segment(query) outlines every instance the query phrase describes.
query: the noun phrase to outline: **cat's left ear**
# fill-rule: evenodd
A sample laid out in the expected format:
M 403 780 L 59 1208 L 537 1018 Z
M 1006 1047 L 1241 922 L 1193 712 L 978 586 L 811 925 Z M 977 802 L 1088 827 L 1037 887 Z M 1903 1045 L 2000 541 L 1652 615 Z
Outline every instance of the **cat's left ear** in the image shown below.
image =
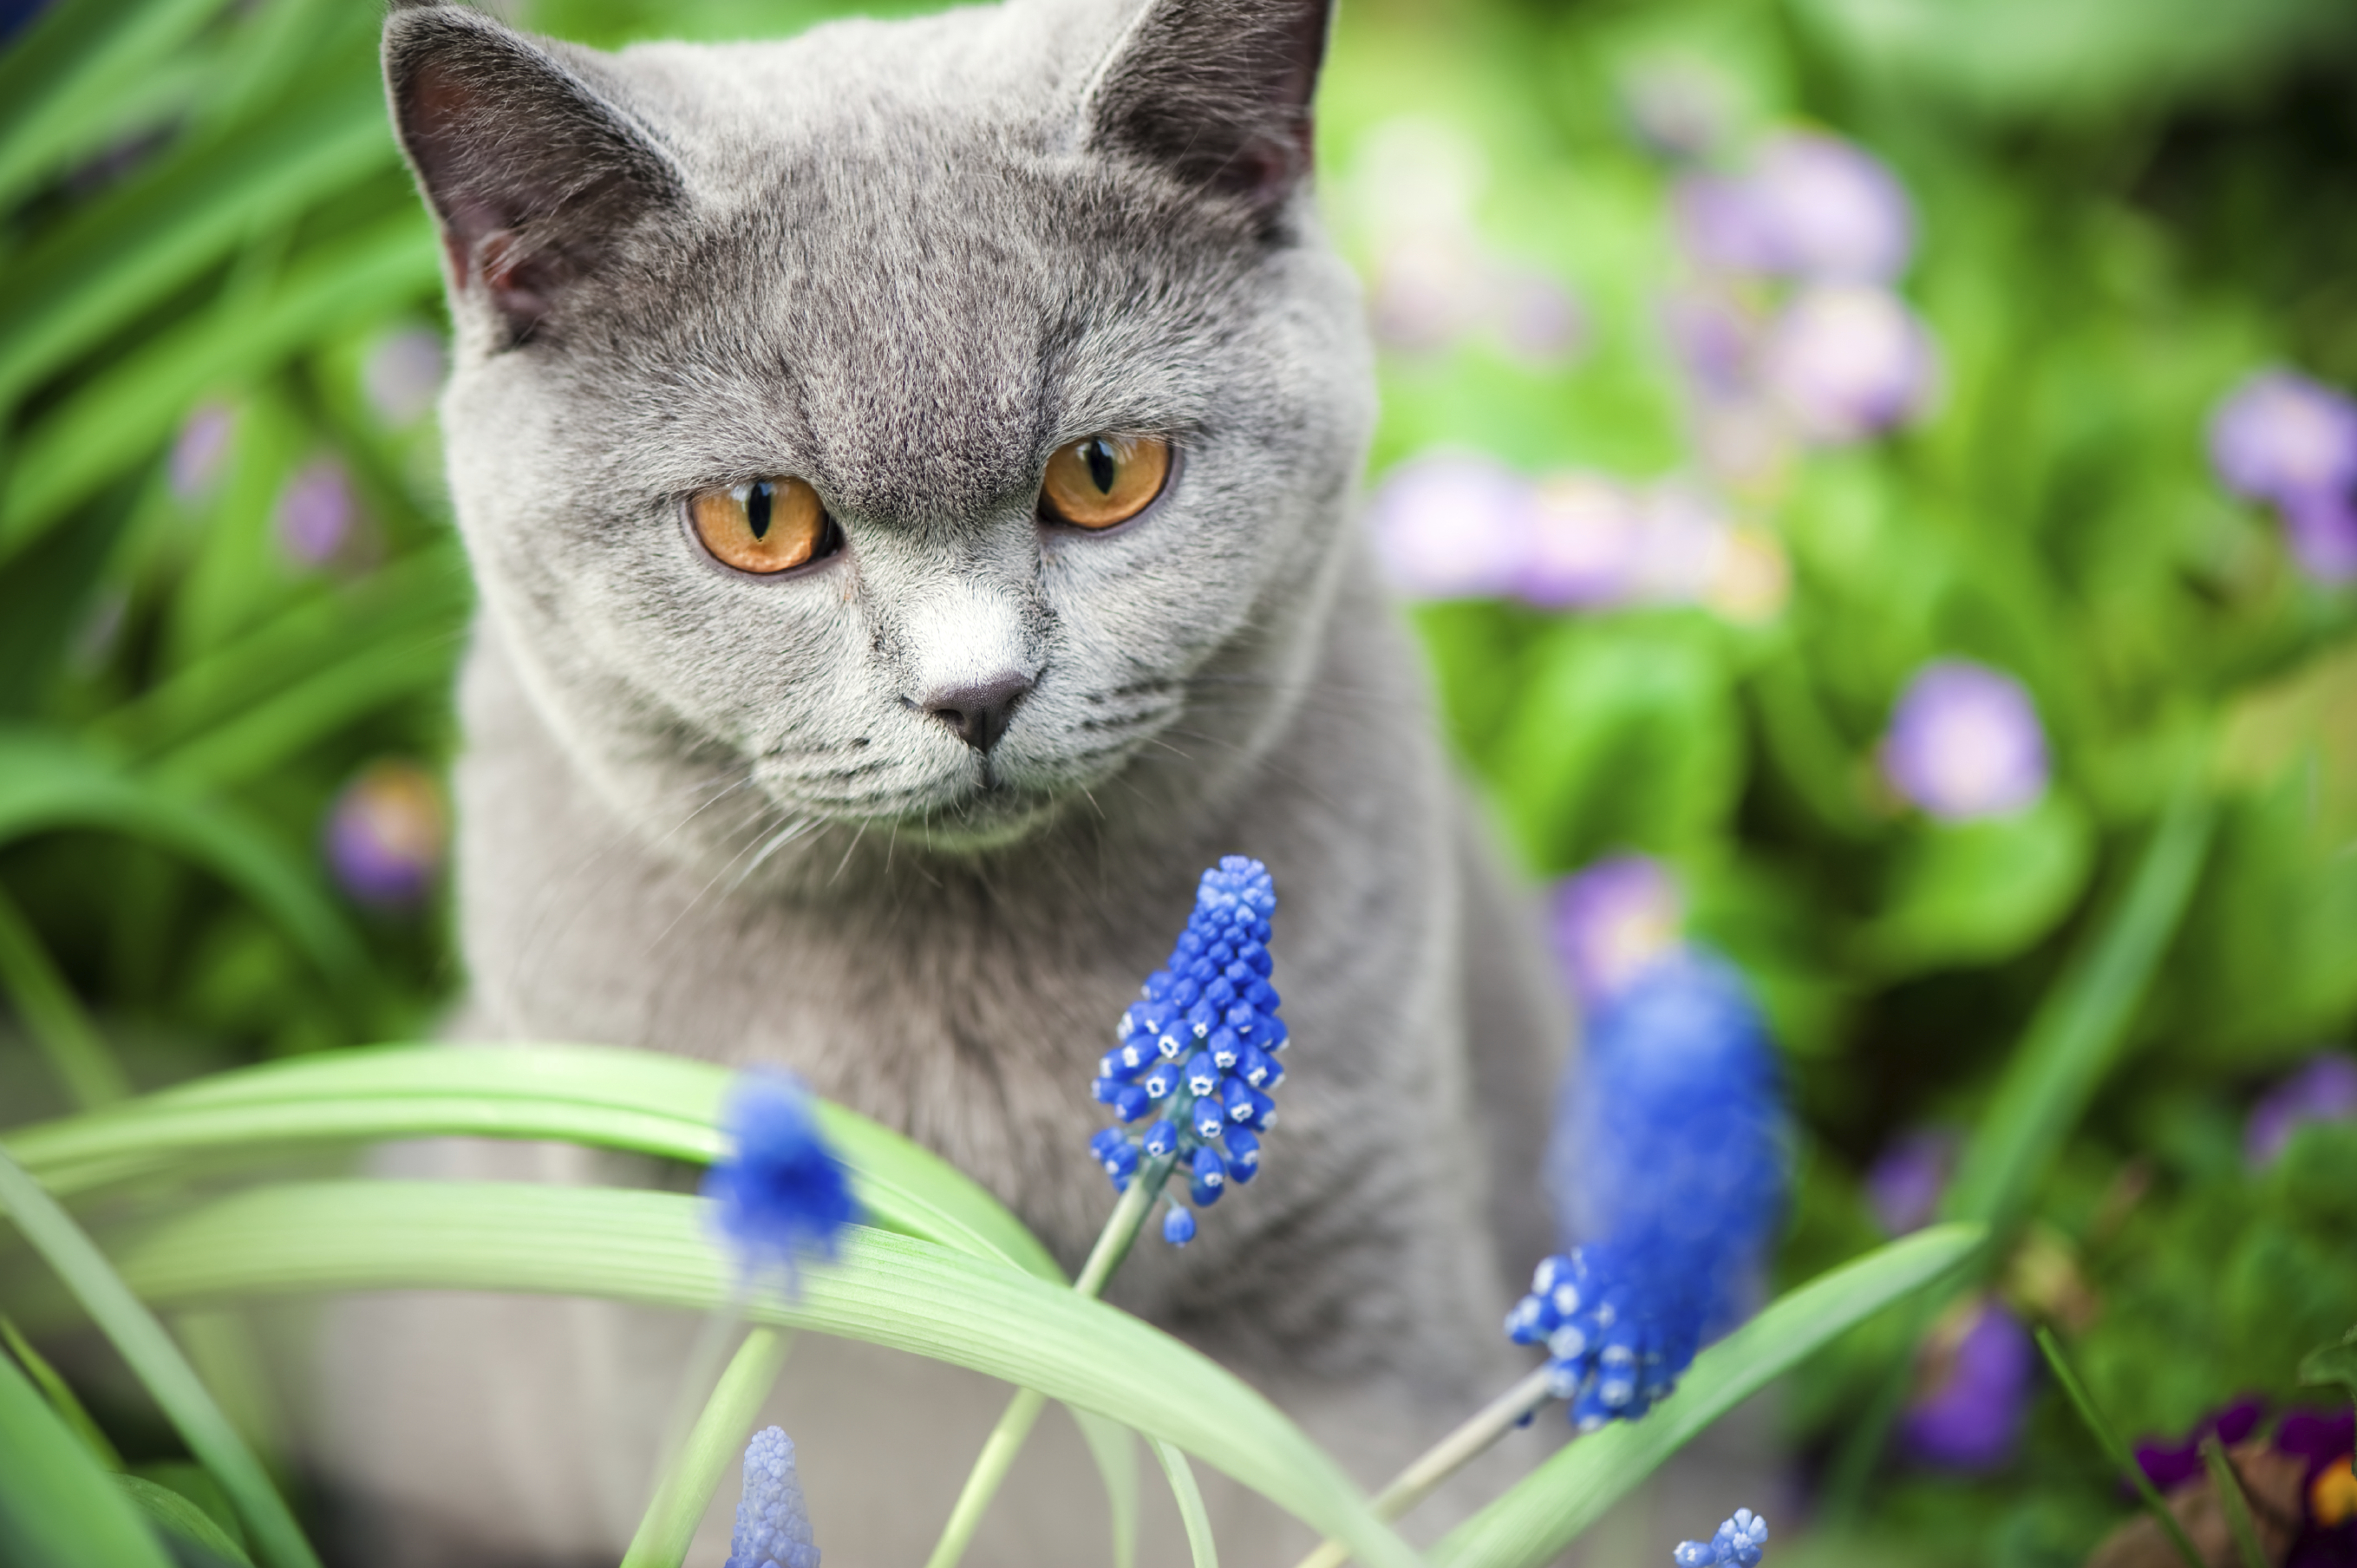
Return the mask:
M 1090 87 L 1084 110 L 1087 137 L 1092 146 L 1157 165 L 1191 190 L 1212 199 L 1238 203 L 1272 228 L 1311 168 L 1311 103 L 1330 25 L 1333 0 L 1147 0 Z

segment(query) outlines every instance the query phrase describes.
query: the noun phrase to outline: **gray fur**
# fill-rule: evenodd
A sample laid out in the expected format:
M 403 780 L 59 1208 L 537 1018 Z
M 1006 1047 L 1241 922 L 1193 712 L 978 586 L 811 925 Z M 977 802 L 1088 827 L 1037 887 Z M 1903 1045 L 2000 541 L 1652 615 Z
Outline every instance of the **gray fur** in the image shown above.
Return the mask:
M 791 1068 L 817 1089 L 934 1146 L 991 1188 L 1075 1265 L 1114 1200 L 1083 1145 L 1103 1117 L 1086 1087 L 1118 1011 L 1174 937 L 1200 868 L 1223 852 L 1264 857 L 1281 895 L 1273 949 L 1295 1043 L 1264 1176 L 1223 1202 L 1184 1253 L 1141 1245 L 1113 1294 L 1315 1409 L 1349 1409 L 1365 1466 L 1394 1463 L 1492 1388 L 1505 1291 L 1548 1240 L 1531 1182 L 1562 1021 L 1519 910 L 1487 867 L 1440 757 L 1413 658 L 1347 513 L 1374 412 L 1357 291 L 1318 231 L 1307 184 L 1308 88 L 1323 35 L 1319 0 L 1019 0 L 901 23 L 838 22 L 786 43 L 595 52 L 524 39 L 472 13 L 404 9 L 386 28 L 395 112 L 446 228 L 460 351 L 443 410 L 451 481 L 483 601 L 463 694 L 459 888 L 472 1020 L 484 1038 L 589 1038 Z M 609 1520 L 572 1539 L 516 1522 L 516 1459 L 455 1410 L 388 1416 L 403 1364 L 399 1325 L 374 1320 L 349 1415 L 331 1444 L 347 1484 L 397 1498 L 423 1488 L 460 1531 L 549 1551 L 616 1546 Z M 808 478 L 845 533 L 840 556 L 778 580 L 737 575 L 704 555 L 682 521 L 690 491 L 779 473 Z M 1059 445 L 1102 431 L 1167 435 L 1181 455 L 1167 491 L 1138 519 L 1099 536 L 1037 521 L 1039 475 Z M 475 1319 L 410 1336 L 418 1357 L 561 1386 L 597 1338 Z M 924 710 L 942 694 L 1006 677 L 1031 682 L 998 746 L 979 753 Z M 868 1561 L 813 1500 L 829 1563 Z M 563 1445 L 644 1444 L 559 1419 Z M 789 1421 L 809 1466 L 823 1412 Z

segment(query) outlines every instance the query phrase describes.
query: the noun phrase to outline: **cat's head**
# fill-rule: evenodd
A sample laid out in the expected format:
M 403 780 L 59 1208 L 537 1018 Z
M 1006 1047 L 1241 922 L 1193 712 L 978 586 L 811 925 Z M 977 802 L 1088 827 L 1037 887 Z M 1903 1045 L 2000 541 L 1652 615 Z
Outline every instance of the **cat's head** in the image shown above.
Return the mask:
M 396 126 L 442 229 L 459 352 L 443 411 L 453 489 L 495 636 L 576 765 L 626 816 L 686 854 L 735 856 L 882 825 L 953 854 L 1016 842 L 1068 811 L 1169 813 L 1218 790 L 1268 740 L 1336 578 L 1337 535 L 1373 413 L 1366 349 L 1353 285 L 1318 236 L 1308 192 L 1311 101 L 1329 0 L 1017 0 L 909 22 L 838 22 L 781 44 L 638 46 L 612 56 L 528 38 L 459 8 L 404 8 L 387 22 L 384 59 Z

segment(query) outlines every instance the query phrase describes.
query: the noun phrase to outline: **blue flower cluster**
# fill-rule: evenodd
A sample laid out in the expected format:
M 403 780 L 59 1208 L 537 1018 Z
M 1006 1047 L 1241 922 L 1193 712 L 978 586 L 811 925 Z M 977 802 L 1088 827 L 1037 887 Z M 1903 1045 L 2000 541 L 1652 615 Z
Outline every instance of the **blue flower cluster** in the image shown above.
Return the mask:
M 823 1142 L 806 1091 L 793 1079 L 773 1070 L 755 1069 L 740 1075 L 732 1084 L 721 1120 L 733 1149 L 707 1172 L 701 1190 L 716 1203 L 717 1227 L 735 1247 L 747 1277 L 771 1262 L 781 1266 L 791 1287 L 798 1258 L 806 1253 L 833 1257 L 839 1230 L 856 1214 L 846 1169 Z
M 743 1465 L 743 1497 L 737 1511 L 730 1552 L 723 1568 L 820 1568 L 820 1559 L 796 1468 L 793 1444 L 781 1428 L 772 1425 L 755 1434 L 746 1448 Z
M 1704 1340 L 1739 1321 L 1782 1212 L 1787 1182 L 1786 1126 L 1774 1056 L 1762 1018 L 1735 970 L 1707 954 L 1684 950 L 1652 963 L 1594 1014 L 1580 1060 L 1566 1080 L 1547 1167 L 1548 1186 L 1567 1228 L 1586 1243 L 1540 1263 L 1530 1293 L 1508 1316 L 1505 1331 L 1514 1342 L 1547 1346 L 1555 1391 L 1582 1431 L 1641 1415 L 1673 1390 Z
M 1674 1550 L 1674 1561 L 1678 1568 L 1758 1568 L 1770 1530 L 1765 1520 L 1747 1509 L 1738 1509 L 1731 1518 L 1724 1521 L 1708 1542 L 1685 1541 Z
M 1155 972 L 1120 1020 L 1115 1048 L 1103 1058 L 1092 1092 L 1136 1133 L 1110 1126 L 1092 1138 L 1090 1148 L 1120 1190 L 1157 1164 L 1187 1176 L 1189 1200 L 1199 1209 L 1215 1203 L 1227 1184 L 1247 1184 L 1258 1171 L 1261 1135 L 1274 1124 L 1276 1108 L 1269 1092 L 1285 1076 L 1278 1056 L 1288 1036 L 1270 977 L 1269 921 L 1275 907 L 1273 881 L 1261 861 L 1228 855 L 1200 878 L 1195 908 L 1165 967 Z M 1174 1202 L 1163 1223 L 1166 1240 L 1181 1245 L 1195 1234 L 1195 1218 Z

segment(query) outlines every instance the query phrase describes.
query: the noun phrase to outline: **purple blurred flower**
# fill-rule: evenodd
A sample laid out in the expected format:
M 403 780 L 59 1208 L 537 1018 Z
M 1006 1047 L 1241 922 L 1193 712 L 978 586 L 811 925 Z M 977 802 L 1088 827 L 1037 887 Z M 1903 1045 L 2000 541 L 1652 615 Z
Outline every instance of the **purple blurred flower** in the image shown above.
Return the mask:
M 1476 247 L 1461 237 L 1425 235 L 1406 239 L 1384 250 L 1375 264 L 1370 300 L 1370 325 L 1378 343 L 1408 353 L 1433 353 L 1448 348 L 1474 328 L 1487 307 L 1487 271 Z
M 188 415 L 178 433 L 167 464 L 168 483 L 174 493 L 184 501 L 194 501 L 210 490 L 218 480 L 231 451 L 236 424 L 234 411 L 224 403 L 211 403 L 199 405 Z
M 1513 591 L 1529 557 L 1533 531 L 1531 484 L 1493 459 L 1471 455 L 1437 454 L 1413 459 L 1391 471 L 1375 493 L 1369 515 L 1379 554 L 1394 585 L 1411 597 L 1433 599 L 1500 596 Z
M 305 565 L 319 566 L 332 560 L 346 545 L 357 518 L 357 508 L 344 467 L 339 460 L 326 456 L 307 464 L 289 478 L 278 497 L 274 514 L 277 539 L 289 556 Z
M 2345 1402 L 2326 1412 L 2295 1408 L 2283 1414 L 2270 1438 L 2270 1445 L 2279 1452 L 2306 1459 L 2309 1479 L 2351 1454 L 2357 1442 L 2357 1413 Z
M 1673 352 L 1689 381 L 1705 392 L 1729 398 L 1748 392 L 1753 360 L 1761 333 L 1759 311 L 1738 294 L 1724 287 L 1695 285 L 1673 291 L 1663 306 L 1663 321 Z
M 1712 497 L 1693 484 L 1673 479 L 1652 486 L 1645 495 L 1636 575 L 1631 596 L 1642 602 L 1659 604 L 1692 604 L 1704 602 L 1722 578 L 1733 533 L 1722 509 Z
M 742 1498 L 736 1513 L 729 1554 L 722 1568 L 820 1568 L 821 1561 L 797 1467 L 794 1444 L 780 1427 L 771 1425 L 756 1434 L 747 1445 L 742 1463 Z
M 2244 1150 L 2246 1161 L 2254 1169 L 2273 1165 L 2298 1129 L 2306 1123 L 2357 1119 L 2357 1060 L 2341 1052 L 2322 1052 L 2262 1096 L 2251 1112 L 2245 1124 Z
M 1957 1133 L 1947 1128 L 1924 1128 L 1905 1133 L 1890 1142 L 1877 1157 L 1865 1177 L 1866 1196 L 1877 1221 L 1886 1234 L 1895 1237 L 1916 1231 L 1931 1222 L 1952 1176 L 1962 1142 Z
M 2202 1438 L 2215 1432 L 2222 1445 L 2230 1448 L 2250 1437 L 2266 1412 L 2266 1402 L 2258 1396 L 2245 1393 L 2221 1409 L 2204 1414 L 2178 1442 L 2148 1437 L 2135 1444 L 2135 1460 L 2155 1487 L 2165 1494 L 2206 1474 L 2199 1450 Z
M 2212 461 L 2222 483 L 2245 498 L 2287 505 L 2320 498 L 2343 496 L 2357 485 L 2357 403 L 2341 392 L 2289 371 L 2270 369 L 2247 379 L 2218 406 L 2209 427 Z
M 1779 271 L 1815 280 L 1884 284 L 1904 272 L 1914 245 L 1914 218 L 1904 187 L 1878 158 L 1845 140 L 1820 133 L 1790 132 L 1772 137 L 1760 154 L 1749 179 L 1757 199 L 1768 212 L 1779 250 Z
M 1530 507 L 1530 538 L 1512 589 L 1520 598 L 1542 607 L 1600 607 L 1626 598 L 1636 571 L 1643 521 L 1639 499 L 1625 487 L 1594 476 L 1576 473 L 1556 476 L 1535 486 Z
M 1807 289 L 1792 300 L 1770 328 L 1760 355 L 1760 375 L 1770 395 L 1806 438 L 1829 445 L 1856 441 L 1908 422 L 1928 406 L 1937 381 L 1936 357 L 1930 334 L 1900 297 L 1880 288 L 1840 285 Z
M 447 822 L 437 783 L 424 768 L 405 761 L 384 759 L 362 770 L 342 790 L 332 806 L 325 832 L 324 852 L 335 878 L 351 897 L 363 904 L 390 908 L 414 907 L 427 892 L 442 867 L 447 841 Z
M 1791 132 L 1769 139 L 1743 176 L 1695 175 L 1681 181 L 1673 195 L 1677 230 L 1688 256 L 1707 269 L 1789 276 L 1822 283 L 1885 284 L 1902 274 L 1914 248 L 1914 219 L 1904 188 L 1878 159 L 1848 142 L 1819 133 Z
M 2357 505 L 2348 492 L 2330 492 L 2299 498 L 2286 503 L 2282 513 L 2289 549 L 2305 574 L 2323 584 L 2337 585 L 2357 578 Z
M 1660 862 L 1644 854 L 1631 854 L 1608 857 L 1555 884 L 1551 902 L 1550 929 L 1555 950 L 1583 1009 L 1591 1012 L 1619 995 L 1640 973 L 1682 950 L 1683 900 L 1674 880 Z
M 1962 822 L 2008 813 L 2034 805 L 2043 795 L 2049 782 L 2049 759 L 2042 730 L 2028 693 L 2013 677 L 1977 663 L 1953 660 L 1932 662 L 1918 674 L 1899 700 L 1881 753 L 1882 772 L 1898 793 L 1934 817 Z
M 2005 1465 L 2014 1452 L 2031 1391 L 2035 1353 L 2029 1332 L 2001 1304 L 1987 1298 L 1972 1309 L 1970 1317 L 1926 1348 L 1932 1380 L 1907 1408 L 1900 1428 L 1901 1444 L 1916 1458 L 1934 1467 L 1967 1471 L 1991 1470 Z
M 373 347 L 362 367 L 361 381 L 365 396 L 386 424 L 398 427 L 413 424 L 431 407 L 441 388 L 447 371 L 447 359 L 441 335 L 422 328 L 410 328 L 389 334 Z

